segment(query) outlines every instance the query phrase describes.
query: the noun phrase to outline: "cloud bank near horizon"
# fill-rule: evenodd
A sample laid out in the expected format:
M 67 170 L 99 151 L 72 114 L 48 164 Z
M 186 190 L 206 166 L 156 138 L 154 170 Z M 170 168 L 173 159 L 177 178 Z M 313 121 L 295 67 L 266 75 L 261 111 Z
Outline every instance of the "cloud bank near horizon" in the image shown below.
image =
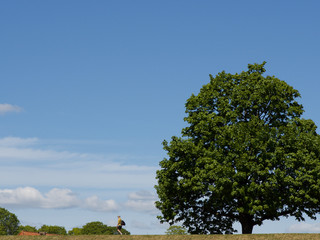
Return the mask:
M 13 189 L 0 189 L 0 205 L 6 207 L 27 208 L 50 209 L 80 208 L 92 211 L 107 212 L 113 212 L 117 211 L 124 206 L 128 210 L 144 212 L 148 213 L 157 211 L 154 204 L 156 196 L 151 193 L 146 191 L 129 193 L 127 202 L 123 203 L 116 203 L 116 201 L 112 199 L 102 199 L 95 195 L 82 199 L 77 196 L 74 192 L 69 189 L 63 188 L 54 188 L 45 193 L 41 193 L 38 189 L 31 187 L 20 187 Z M 140 196 L 139 200 L 131 196 Z
M 114 188 L 114 179 L 117 179 L 117 188 L 120 189 L 136 188 L 138 185 L 140 189 L 152 189 L 156 182 L 155 175 L 157 167 L 134 164 L 134 160 L 140 157 L 118 153 L 102 154 L 96 154 L 83 152 L 57 151 L 49 145 L 44 144 L 42 140 L 35 138 L 6 137 L 0 139 L 0 157 L 1 169 L 0 180 L 2 186 L 14 188 L 14 187 L 29 186 L 37 187 L 41 186 L 50 187 L 65 187 Z
M 0 160 L 1 168 L 0 181 L 3 185 L 0 189 L 0 206 L 18 208 L 23 209 L 27 208 L 50 209 L 63 209 L 78 208 L 96 212 L 110 212 L 119 211 L 123 209 L 130 211 L 141 212 L 153 215 L 158 211 L 153 204 L 157 199 L 154 191 L 156 167 L 134 164 L 133 159 L 139 157 L 122 154 L 96 154 L 83 152 L 59 151 L 49 145 L 44 141 L 35 137 L 29 138 L 11 137 L 0 138 Z M 120 195 L 127 192 L 126 197 L 117 195 L 110 197 L 112 191 L 122 191 Z M 85 194 L 86 197 L 79 197 L 79 194 Z M 75 188 L 77 193 L 71 190 Z M 46 191 L 42 193 L 39 189 Z M 58 142 L 52 145 L 58 145 Z M 99 190 L 100 194 L 96 195 Z

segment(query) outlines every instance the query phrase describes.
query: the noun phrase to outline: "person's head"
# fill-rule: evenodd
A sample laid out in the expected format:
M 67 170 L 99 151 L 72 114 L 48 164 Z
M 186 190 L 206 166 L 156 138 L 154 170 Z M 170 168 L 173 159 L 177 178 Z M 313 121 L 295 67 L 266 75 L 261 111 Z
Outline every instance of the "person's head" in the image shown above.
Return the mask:
M 120 218 L 120 216 L 117 217 Z

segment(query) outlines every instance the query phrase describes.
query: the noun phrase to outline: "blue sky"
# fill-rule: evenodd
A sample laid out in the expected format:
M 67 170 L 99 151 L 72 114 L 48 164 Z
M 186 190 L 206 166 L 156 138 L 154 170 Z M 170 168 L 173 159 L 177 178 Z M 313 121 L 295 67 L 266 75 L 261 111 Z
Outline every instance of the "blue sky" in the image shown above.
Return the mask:
M 246 70 L 248 63 L 259 63 L 266 61 L 267 75 L 274 75 L 299 90 L 305 111 L 304 118 L 310 118 L 320 127 L 319 97 L 320 39 L 320 2 L 316 0 L 301 1 L 205 0 L 198 1 L 182 0 L 171 1 L 115 0 L 79 0 L 31 1 L 14 0 L 0 2 L 0 123 L 0 205 L 15 213 L 23 225 L 31 225 L 39 227 L 43 224 L 65 226 L 67 230 L 94 221 L 100 221 L 112 226 L 116 224 L 118 214 L 127 222 L 127 229 L 133 234 L 163 234 L 168 226 L 160 225 L 156 217 L 159 213 L 152 205 L 157 198 L 154 188 L 156 171 L 165 154 L 161 144 L 163 140 L 179 134 L 184 125 L 184 104 L 193 92 L 197 94 L 200 88 L 209 81 L 209 73 L 214 75 L 223 70 L 234 73 Z M 266 222 L 260 227 L 254 227 L 254 233 L 320 232 L 320 224 L 309 219 L 302 224 L 290 218 L 275 222 Z

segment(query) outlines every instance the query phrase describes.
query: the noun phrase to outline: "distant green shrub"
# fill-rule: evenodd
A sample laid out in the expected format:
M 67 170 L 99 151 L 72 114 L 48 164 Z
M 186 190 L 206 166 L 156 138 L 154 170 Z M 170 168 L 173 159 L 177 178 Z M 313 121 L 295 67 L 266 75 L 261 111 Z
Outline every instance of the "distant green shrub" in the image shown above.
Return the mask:
M 184 227 L 181 226 L 177 226 L 173 225 L 169 227 L 166 232 L 167 235 L 186 235 L 188 234 L 187 231 Z

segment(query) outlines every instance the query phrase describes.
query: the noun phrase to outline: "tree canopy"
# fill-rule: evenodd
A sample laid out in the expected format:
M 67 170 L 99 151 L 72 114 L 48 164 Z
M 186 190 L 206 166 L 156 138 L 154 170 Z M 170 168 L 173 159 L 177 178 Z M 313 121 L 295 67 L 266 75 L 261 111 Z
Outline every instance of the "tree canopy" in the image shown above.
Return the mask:
M 95 235 L 108 234 L 112 234 L 112 230 L 110 233 L 109 230 L 110 230 L 109 227 L 101 222 L 97 221 L 93 222 L 92 222 L 85 224 L 82 228 L 81 233 L 85 235 Z
M 20 221 L 18 219 L 15 214 L 14 214 L 10 212 L 4 208 L 0 208 L 0 235 L 14 235 L 18 234 Z
M 164 141 L 163 146 L 169 156 L 160 162 L 161 169 L 157 171 L 158 185 L 155 185 L 159 198 L 155 205 L 161 212 L 160 221 L 172 223 L 181 222 L 192 234 L 213 234 L 232 233 L 236 231 L 233 227 L 234 222 L 241 222 L 242 233 L 252 233 L 254 225 L 261 225 L 264 220 L 278 220 L 282 216 L 292 216 L 301 221 L 306 216 L 315 219 L 320 210 L 320 138 L 316 131 L 316 126 L 313 121 L 302 118 L 303 106 L 295 100 L 300 96 L 298 91 L 283 81 L 273 76 L 264 76 L 265 62 L 261 64 L 248 64 L 248 70 L 240 73 L 232 74 L 222 71 L 214 77 L 210 74 L 210 82 L 202 87 L 198 95 L 192 95 L 186 102 L 186 118 L 187 126 L 182 131 L 182 137 L 173 136 L 170 142 Z
M 167 229 L 166 234 L 169 235 L 187 235 L 187 231 L 184 227 L 180 226 L 172 225 Z
M 70 232 L 71 235 L 80 235 L 78 234 L 85 235 L 111 235 L 118 234 L 117 231 L 116 227 L 114 227 L 108 226 L 99 221 L 93 221 L 95 222 L 90 222 L 86 224 L 80 229 L 76 229 L 76 231 L 74 232 Z M 126 229 L 122 229 L 123 234 L 128 235 L 130 235 L 130 231 L 129 233 Z
M 23 231 L 30 232 L 38 232 L 37 228 L 33 226 L 28 225 L 22 226 L 24 225 L 20 225 L 19 228 L 19 232 Z
M 48 225 L 42 225 L 41 228 L 38 229 L 39 232 L 43 232 L 51 234 L 66 235 L 67 235 L 67 231 L 66 231 L 65 227 L 61 226 L 52 225 L 54 226 Z

